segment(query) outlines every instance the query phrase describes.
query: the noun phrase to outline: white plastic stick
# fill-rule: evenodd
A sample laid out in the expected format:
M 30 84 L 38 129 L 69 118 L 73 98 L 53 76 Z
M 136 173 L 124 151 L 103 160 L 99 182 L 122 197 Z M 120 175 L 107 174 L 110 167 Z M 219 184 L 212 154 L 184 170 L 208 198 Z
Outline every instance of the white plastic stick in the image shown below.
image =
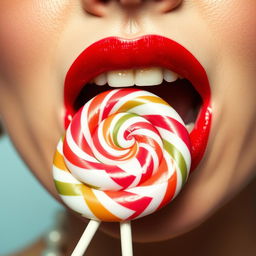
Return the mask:
M 76 247 L 71 255 L 72 256 L 83 256 L 92 239 L 98 228 L 101 222 L 99 221 L 94 220 L 90 220 L 90 221 L 80 239 Z
M 126 221 L 128 222 L 124 222 L 120 223 L 121 242 L 122 254 L 122 256 L 132 256 L 133 254 L 132 238 L 131 225 L 130 221 Z

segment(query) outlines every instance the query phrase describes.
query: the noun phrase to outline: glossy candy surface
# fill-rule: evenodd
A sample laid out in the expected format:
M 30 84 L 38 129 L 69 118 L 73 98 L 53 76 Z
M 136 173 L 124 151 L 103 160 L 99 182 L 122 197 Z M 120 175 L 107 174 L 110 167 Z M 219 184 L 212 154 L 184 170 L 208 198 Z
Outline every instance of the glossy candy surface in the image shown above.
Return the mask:
M 186 181 L 189 174 L 191 162 L 191 146 L 188 132 L 182 120 L 175 110 L 159 97 L 146 91 L 126 88 L 107 91 L 98 95 L 85 104 L 75 115 L 67 130 L 65 137 L 59 142 L 54 159 L 53 174 L 56 187 L 63 201 L 73 210 L 90 219 L 106 221 L 121 221 L 139 218 L 154 212 L 170 202 L 179 192 Z

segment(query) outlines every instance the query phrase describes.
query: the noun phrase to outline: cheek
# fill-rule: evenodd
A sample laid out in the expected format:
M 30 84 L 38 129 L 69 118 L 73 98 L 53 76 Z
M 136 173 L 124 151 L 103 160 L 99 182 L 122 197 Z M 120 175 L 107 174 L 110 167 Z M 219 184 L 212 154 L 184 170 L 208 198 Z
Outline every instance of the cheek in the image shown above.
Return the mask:
M 203 17 L 208 26 L 213 34 L 213 38 L 216 38 L 216 44 L 219 44 L 220 48 L 224 49 L 223 55 L 233 55 L 236 59 L 240 57 L 245 58 L 249 61 L 254 61 L 254 66 L 256 62 L 255 60 L 256 54 L 256 15 L 255 17 L 256 9 L 256 0 L 223 0 L 225 1 L 217 0 L 207 0 L 198 2 L 198 9 Z
M 1 53 L 0 64 L 0 68 L 1 76 L 8 80 L 14 77 L 21 76 L 26 76 L 28 71 L 27 69 L 38 65 L 45 60 L 52 50 L 62 24 L 64 15 L 67 11 L 67 6 L 69 1 L 61 0 L 57 1 L 29 0 L 31 1 L 7 0 L 1 0 L 0 7 L 1 11 L 0 20 L 0 49 Z

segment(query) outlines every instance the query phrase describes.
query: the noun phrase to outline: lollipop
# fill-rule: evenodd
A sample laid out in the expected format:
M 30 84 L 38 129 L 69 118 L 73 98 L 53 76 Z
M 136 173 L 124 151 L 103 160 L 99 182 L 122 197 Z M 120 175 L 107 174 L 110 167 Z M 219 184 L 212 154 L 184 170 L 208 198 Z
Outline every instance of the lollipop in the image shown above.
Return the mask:
M 75 211 L 89 219 L 93 220 L 87 229 L 92 228 L 91 234 L 96 231 L 100 221 L 121 222 L 121 233 L 127 229 L 130 234 L 129 221 L 152 213 L 161 208 L 172 200 L 178 194 L 188 177 L 191 163 L 191 149 L 189 135 L 181 118 L 171 106 L 159 97 L 149 92 L 136 89 L 116 89 L 99 94 L 84 105 L 75 115 L 64 136 L 60 141 L 54 158 L 53 173 L 55 184 L 58 192 L 65 204 Z M 132 249 L 124 249 L 123 254 L 127 251 Z

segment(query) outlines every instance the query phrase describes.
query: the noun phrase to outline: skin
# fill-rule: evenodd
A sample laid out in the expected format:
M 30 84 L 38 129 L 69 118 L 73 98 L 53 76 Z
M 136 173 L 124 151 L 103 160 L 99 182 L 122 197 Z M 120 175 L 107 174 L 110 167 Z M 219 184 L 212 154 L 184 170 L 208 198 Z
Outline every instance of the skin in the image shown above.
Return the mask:
M 210 137 L 205 155 L 197 169 L 192 175 L 181 194 L 174 202 L 155 214 L 133 222 L 134 240 L 139 242 L 162 241 L 185 233 L 197 227 L 209 218 L 247 186 L 255 178 L 256 166 L 256 112 L 255 90 L 256 68 L 256 20 L 255 16 L 256 4 L 255 0 L 227 0 L 173 1 L 169 0 L 155 1 L 126 0 L 103 2 L 95 0 L 54 0 L 50 1 L 40 0 L 1 0 L 0 31 L 0 116 L 19 153 L 34 174 L 51 194 L 58 199 L 57 193 L 54 187 L 51 174 L 52 158 L 58 140 L 63 133 L 63 86 L 66 73 L 74 60 L 84 49 L 96 41 L 109 36 L 116 36 L 131 38 L 147 34 L 159 34 L 170 38 L 180 43 L 193 53 L 206 70 L 210 83 L 212 96 L 213 121 Z M 116 236 L 118 232 L 114 224 L 106 224 L 103 228 L 106 233 Z M 229 220 L 233 211 L 227 211 L 224 219 Z M 250 202 L 246 208 L 250 212 Z

